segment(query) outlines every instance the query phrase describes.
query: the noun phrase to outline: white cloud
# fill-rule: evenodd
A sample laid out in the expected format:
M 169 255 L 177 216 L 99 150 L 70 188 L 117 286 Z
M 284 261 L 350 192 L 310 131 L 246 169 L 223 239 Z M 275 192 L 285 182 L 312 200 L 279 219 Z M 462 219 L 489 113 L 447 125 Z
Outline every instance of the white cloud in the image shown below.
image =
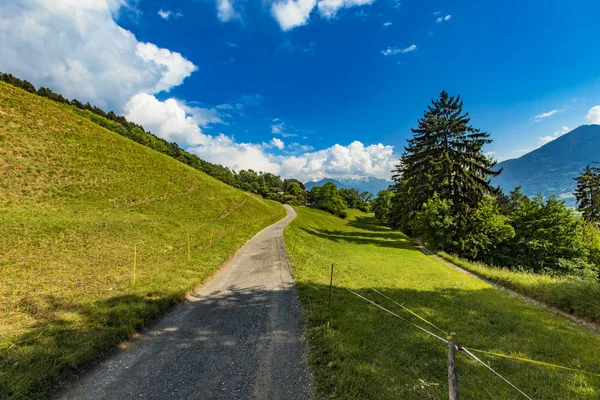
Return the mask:
M 384 23 L 383 22 L 383 27 L 386 28 L 394 24 L 392 23 L 394 22 L 388 21 Z
M 439 17 L 436 19 L 436 23 L 441 23 L 447 21 L 449 21 L 452 17 L 452 15 L 447 15 L 444 17 Z M 434 15 L 437 15 L 435 12 Z
M 166 20 L 170 20 L 168 19 L 173 18 L 175 19 L 183 16 L 183 14 L 182 13 L 178 11 L 174 11 L 159 9 L 158 14 L 160 17 Z
M 395 48 L 391 48 L 389 47 L 381 52 L 384 56 L 388 56 L 393 55 L 408 53 L 416 50 L 417 46 L 413 44 L 413 45 L 410 46 L 406 48 L 401 49 Z
M 280 123 L 278 123 L 271 126 L 271 132 L 274 134 L 281 134 L 283 129 L 284 123 L 282 122 Z M 280 120 L 276 119 L 273 121 L 277 120 L 278 121 Z
M 274 148 L 281 150 L 287 147 L 281 139 L 275 137 L 267 144 L 238 143 L 231 137 L 221 134 L 214 136 L 204 134 L 198 124 L 206 124 L 218 121 L 218 116 L 213 116 L 213 120 L 201 120 L 197 115 L 199 109 L 188 106 L 174 99 L 160 101 L 151 95 L 142 93 L 133 97 L 127 105 L 127 118 L 142 125 L 163 139 L 176 142 L 189 151 L 210 162 L 221 164 L 236 170 L 251 168 L 255 170 L 275 173 L 304 180 L 318 179 L 326 177 L 355 176 L 373 176 L 389 179 L 397 158 L 393 153 L 393 147 L 380 144 L 366 146 L 356 140 L 346 147 L 338 144 L 324 150 L 312 151 L 312 147 L 295 143 L 289 146 L 291 151 L 304 153 L 292 155 L 276 155 L 268 153 L 267 149 Z
M 178 53 L 159 48 L 153 44 L 139 42 L 133 34 L 117 25 L 113 18 L 122 6 L 126 4 L 124 0 L 23 0 L 16 3 L 0 2 L 0 70 L 10 72 L 39 86 L 47 86 L 69 98 L 77 98 L 84 102 L 88 101 L 105 109 L 115 109 L 118 113 L 131 97 L 140 92 L 155 93 L 168 90 L 178 85 L 195 70 L 196 66 Z
M 540 137 L 539 138 L 539 145 L 542 146 L 569 132 L 571 130 L 567 126 L 563 126 L 560 130 L 555 132 L 551 135 Z
M 537 122 L 538 122 L 557 113 L 558 113 L 562 110 L 554 109 L 553 110 L 536 115 L 532 118 Z
M 272 4 L 271 11 L 274 17 L 278 22 L 282 30 L 286 31 L 306 24 L 310 16 L 311 11 L 316 6 L 316 0 L 286 0 L 284 1 L 276 2 Z
M 285 146 L 283 141 L 277 138 L 273 138 L 271 141 L 271 144 L 277 148 L 277 149 L 282 150 Z
M 340 9 L 366 5 L 373 3 L 375 0 L 280 0 L 273 3 L 271 7 L 271 12 L 273 16 L 279 24 L 282 30 L 286 31 L 307 24 L 310 18 L 311 13 L 316 6 L 320 16 L 327 19 L 335 18 Z M 228 1 L 226 0 L 218 0 L 221 1 Z
M 240 19 L 240 14 L 234 9 L 233 5 L 230 0 L 216 0 L 217 11 L 217 15 L 220 21 L 224 22 L 228 22 L 233 20 Z
M 360 6 L 370 4 L 375 0 L 320 0 L 317 5 L 320 15 L 326 18 L 331 18 L 335 17 L 340 8 L 348 8 L 356 6 Z
M 600 124 L 600 105 L 591 108 L 588 113 L 586 117 L 592 124 Z
M 155 65 L 162 66 L 163 73 L 160 80 L 151 91 L 155 93 L 162 91 L 169 91 L 171 87 L 179 86 L 184 79 L 197 69 L 195 65 L 186 59 L 180 54 L 166 49 L 162 49 L 151 43 L 137 43 L 136 53 L 140 58 L 148 63 L 154 63 Z

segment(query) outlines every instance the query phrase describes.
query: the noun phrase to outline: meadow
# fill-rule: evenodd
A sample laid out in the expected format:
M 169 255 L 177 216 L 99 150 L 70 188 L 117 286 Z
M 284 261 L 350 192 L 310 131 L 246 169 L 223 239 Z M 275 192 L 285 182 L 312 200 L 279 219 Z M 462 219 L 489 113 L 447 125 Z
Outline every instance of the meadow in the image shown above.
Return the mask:
M 298 217 L 286 229 L 285 238 L 306 323 L 306 337 L 309 343 L 310 361 L 320 398 L 359 399 L 429 399 L 448 398 L 445 344 L 355 296 L 349 289 L 438 334 L 442 334 L 380 295 L 376 290 L 420 315 L 446 332 L 455 332 L 456 344 L 471 348 L 540 361 L 600 374 L 600 337 L 548 310 L 525 302 L 474 278 L 465 275 L 420 252 L 402 233 L 380 226 L 373 216 L 352 209 L 345 220 L 313 208 L 297 207 Z M 600 375 L 569 371 L 478 353 L 478 357 L 532 398 L 555 399 L 594 399 L 600 397 Z M 461 352 L 457 352 L 458 385 L 462 397 L 470 399 L 518 399 L 524 397 L 487 369 Z M 334 268 L 331 308 L 327 308 L 331 264 Z
M 230 187 L 169 157 L 110 132 L 73 112 L 69 106 L 61 105 L 0 82 L 0 398 L 45 398 L 61 382 L 82 371 L 83 367 L 104 354 L 170 308 L 215 271 L 257 232 L 286 215 L 281 205 Z
M 438 252 L 440 257 L 460 267 L 486 279 L 553 307 L 595 323 L 600 323 L 600 285 L 597 281 L 567 277 L 555 277 L 547 275 L 515 271 L 504 268 L 491 267 L 482 263 L 471 262 L 443 252 Z

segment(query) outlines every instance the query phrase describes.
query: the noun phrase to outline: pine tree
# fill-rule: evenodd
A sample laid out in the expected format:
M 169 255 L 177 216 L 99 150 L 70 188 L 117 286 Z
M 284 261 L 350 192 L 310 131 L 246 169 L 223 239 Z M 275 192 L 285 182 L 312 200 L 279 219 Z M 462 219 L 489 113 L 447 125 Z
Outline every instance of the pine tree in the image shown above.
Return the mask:
M 600 223 L 600 168 L 587 165 L 582 173 L 576 179 L 577 185 L 574 194 L 578 204 L 578 209 L 582 214 L 583 218 L 587 221 Z
M 438 99 L 433 101 L 419 121 L 417 129 L 412 129 L 413 136 L 408 142 L 394 176 L 396 183 L 396 193 L 400 193 L 407 200 L 402 212 L 414 213 L 429 199 L 436 193 L 442 199 L 452 200 L 455 212 L 459 213 L 466 208 L 476 208 L 486 194 L 495 193 L 496 189 L 491 186 L 490 178 L 498 175 L 502 171 L 494 171 L 495 162 L 486 156 L 482 150 L 484 145 L 492 143 L 488 133 L 482 132 L 470 125 L 470 116 L 463 112 L 463 103 L 458 96 L 450 96 L 446 91 L 442 91 Z

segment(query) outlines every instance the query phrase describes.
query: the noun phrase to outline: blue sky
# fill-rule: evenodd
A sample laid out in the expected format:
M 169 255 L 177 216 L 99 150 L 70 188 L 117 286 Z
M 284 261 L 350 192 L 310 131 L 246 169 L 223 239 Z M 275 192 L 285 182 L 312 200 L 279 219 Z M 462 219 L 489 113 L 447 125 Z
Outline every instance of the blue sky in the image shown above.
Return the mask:
M 11 0 L 0 6 L 0 17 L 13 27 L 34 21 L 35 29 L 0 30 L 0 61 L 0 69 L 67 94 L 120 112 L 168 140 L 174 140 L 200 157 L 236 168 L 256 168 L 308 180 L 329 176 L 387 176 L 428 102 L 442 90 L 461 95 L 476 127 L 491 133 L 495 142 L 486 149 L 499 160 L 517 157 L 582 124 L 600 122 L 600 84 L 600 3 L 596 0 L 560 1 L 513 1 L 276 0 L 250 1 L 222 0 L 140 1 L 110 0 Z

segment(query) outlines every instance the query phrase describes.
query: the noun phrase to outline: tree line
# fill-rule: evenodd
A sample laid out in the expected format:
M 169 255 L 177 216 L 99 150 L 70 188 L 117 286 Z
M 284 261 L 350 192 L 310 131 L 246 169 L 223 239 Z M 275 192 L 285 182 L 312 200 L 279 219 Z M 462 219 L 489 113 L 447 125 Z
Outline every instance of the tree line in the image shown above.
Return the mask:
M 256 172 L 252 170 L 241 170 L 237 172 L 221 165 L 208 162 L 180 148 L 176 142 L 169 142 L 145 130 L 142 126 L 129 121 L 124 116 L 120 116 L 111 111 L 107 113 L 99 107 L 92 105 L 88 102 L 84 103 L 76 99 L 70 100 L 46 87 L 36 88 L 32 83 L 21 79 L 9 73 L 0 72 L 0 80 L 36 95 L 64 104 L 72 106 L 75 112 L 97 124 L 111 131 L 152 149 L 167 155 L 193 168 L 203 172 L 227 184 L 245 191 L 261 195 L 266 198 L 284 203 L 303 204 L 307 201 L 304 185 L 300 181 L 293 179 L 283 180 L 278 176 L 270 173 Z M 289 186 L 295 181 L 296 185 Z
M 312 188 L 308 194 L 308 203 L 316 207 L 342 218 L 347 218 L 347 209 L 357 209 L 366 212 L 370 212 L 371 208 L 371 204 L 374 198 L 373 194 L 367 191 L 360 192 L 356 189 L 350 189 L 346 188 L 338 189 L 336 185 L 332 182 L 328 182 L 321 186 L 316 186 Z
M 581 215 L 566 206 L 565 202 L 553 196 L 546 200 L 540 195 L 532 198 L 525 196 L 518 187 L 506 195 L 499 187 L 492 187 L 491 179 L 501 173 L 501 169 L 496 169 L 496 162 L 484 154 L 483 146 L 492 142 L 489 134 L 473 127 L 460 99 L 444 91 L 427 108 L 407 144 L 392 177 L 395 183 L 392 188 L 379 192 L 372 204 L 372 209 L 378 219 L 393 228 L 401 230 L 409 235 L 421 237 L 429 246 L 473 260 L 518 270 L 550 274 L 597 278 L 600 272 L 600 231 L 598 227 L 600 211 L 600 169 L 589 167 L 577 179 L 578 187 L 575 193 Z

